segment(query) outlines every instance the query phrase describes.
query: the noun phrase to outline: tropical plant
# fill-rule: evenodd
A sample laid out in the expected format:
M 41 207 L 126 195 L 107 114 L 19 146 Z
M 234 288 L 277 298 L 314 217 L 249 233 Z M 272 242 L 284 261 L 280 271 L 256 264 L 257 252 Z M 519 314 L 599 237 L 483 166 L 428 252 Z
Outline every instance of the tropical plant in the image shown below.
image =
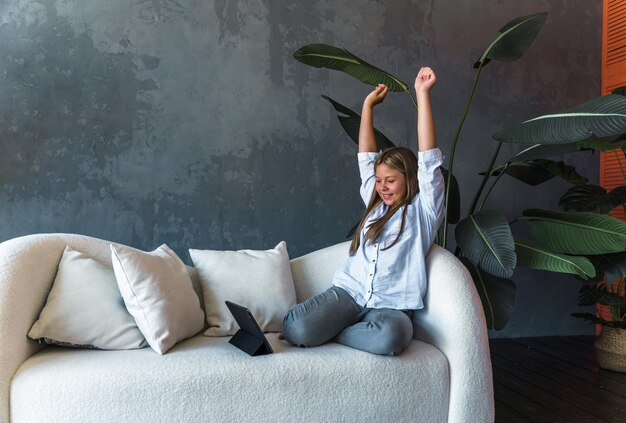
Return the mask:
M 610 318 L 609 320 L 591 313 L 572 313 L 573 316 L 586 319 L 593 323 L 602 325 L 603 326 L 626 329 L 626 300 L 625 291 L 626 279 L 622 276 L 618 281 L 613 283 L 601 282 L 597 284 L 587 285 L 583 286 L 579 292 L 578 305 L 583 306 L 602 305 L 607 307 Z
M 528 221 L 532 234 L 546 250 L 551 259 L 556 253 L 566 260 L 570 269 L 564 273 L 572 273 L 585 282 L 579 291 L 578 306 L 587 306 L 598 304 L 609 306 L 611 321 L 588 313 L 574 313 L 573 316 L 587 319 L 595 323 L 615 327 L 626 327 L 626 303 L 624 288 L 626 273 L 626 223 L 607 214 L 616 207 L 622 207 L 626 211 L 626 184 L 608 191 L 604 188 L 589 184 L 570 167 L 562 163 L 554 174 L 573 184 L 558 200 L 563 212 L 533 209 L 523 210 L 523 219 Z M 605 151 L 615 155 L 621 170 L 624 183 L 626 183 L 624 140 L 626 132 L 626 97 L 617 93 L 596 98 L 572 109 L 531 119 L 516 127 L 495 134 L 494 139 L 504 142 L 521 142 L 534 144 L 498 168 L 500 173 L 506 173 L 508 167 L 522 159 L 524 164 L 538 165 L 545 170 L 543 158 L 556 154 L 570 154 L 580 152 Z M 518 264 L 538 269 L 565 272 L 557 267 L 565 264 L 556 262 L 546 266 L 548 258 L 543 254 L 527 256 L 516 238 Z M 519 179 L 530 184 L 528 175 L 518 176 Z
M 531 45 L 546 21 L 547 12 L 515 18 L 501 28 L 497 37 L 487 48 L 475 64 L 476 74 L 452 141 L 448 167 L 443 173 L 446 180 L 445 202 L 446 212 L 438 243 L 447 248 L 448 226 L 457 224 L 454 231 L 457 246 L 455 252 L 471 273 L 482 301 L 488 326 L 495 329 L 503 328 L 513 307 L 516 288 L 511 278 L 517 265 L 531 268 L 574 275 L 583 280 L 595 280 L 597 272 L 594 263 L 610 260 L 609 254 L 626 251 L 626 224 L 603 213 L 626 201 L 626 186 L 607 192 L 601 188 L 587 184 L 587 180 L 565 163 L 546 159 L 551 156 L 584 151 L 602 151 L 618 149 L 622 155 L 626 130 L 626 98 L 620 94 L 597 98 L 575 108 L 558 113 L 538 117 L 494 135 L 495 148 L 465 217 L 460 220 L 460 197 L 458 183 L 452 174 L 457 144 L 475 92 L 482 68 L 492 61 L 510 61 L 519 59 Z M 510 223 L 502 213 L 484 207 L 496 184 L 506 174 L 531 185 L 538 185 L 557 176 L 574 185 L 561 199 L 565 212 L 535 209 L 524 210 L 521 217 Z M 342 71 L 369 85 L 385 83 L 395 92 L 406 92 L 418 107 L 406 84 L 396 77 L 366 62 L 344 49 L 322 44 L 311 44 L 293 53 L 296 59 L 311 66 Z M 337 110 L 340 123 L 351 139 L 357 144 L 360 115 L 327 96 L 323 96 Z M 500 165 L 495 165 L 503 143 L 520 143 L 532 145 Z M 535 240 L 513 237 L 511 225 L 526 221 Z M 394 145 L 384 134 L 376 130 L 376 141 L 380 149 Z M 491 177 L 492 182 L 488 190 L 484 192 Z

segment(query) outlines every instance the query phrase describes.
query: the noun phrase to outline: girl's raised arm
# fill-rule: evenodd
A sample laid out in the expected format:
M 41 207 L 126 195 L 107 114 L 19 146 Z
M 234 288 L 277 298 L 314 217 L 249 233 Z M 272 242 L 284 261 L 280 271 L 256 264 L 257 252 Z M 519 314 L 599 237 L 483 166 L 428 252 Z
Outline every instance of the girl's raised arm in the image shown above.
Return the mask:
M 375 135 L 373 123 L 373 107 L 385 100 L 388 90 L 387 86 L 383 84 L 379 84 L 365 99 L 363 103 L 362 114 L 360 123 L 358 152 L 377 152 L 377 145 L 375 139 Z
M 422 67 L 417 76 L 415 82 L 415 88 L 418 106 L 418 120 L 417 124 L 418 140 L 418 151 L 424 151 L 432 149 L 436 147 L 436 137 L 435 128 L 431 106 L 429 93 L 431 88 L 436 84 L 436 76 L 433 70 L 428 67 Z

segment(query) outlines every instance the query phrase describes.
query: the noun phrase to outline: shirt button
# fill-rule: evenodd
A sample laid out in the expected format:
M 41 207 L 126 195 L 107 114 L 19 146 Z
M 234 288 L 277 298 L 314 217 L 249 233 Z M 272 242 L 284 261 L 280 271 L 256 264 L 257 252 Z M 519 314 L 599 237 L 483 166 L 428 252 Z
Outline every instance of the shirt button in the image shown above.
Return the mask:
M 375 262 L 377 260 L 373 259 L 372 262 Z

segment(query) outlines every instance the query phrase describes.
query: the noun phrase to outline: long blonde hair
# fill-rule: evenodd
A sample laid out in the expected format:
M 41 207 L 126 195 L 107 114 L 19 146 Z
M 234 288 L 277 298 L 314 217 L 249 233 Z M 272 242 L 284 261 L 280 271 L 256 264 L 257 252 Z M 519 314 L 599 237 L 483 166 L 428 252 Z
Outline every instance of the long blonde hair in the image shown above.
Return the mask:
M 395 205 L 389 208 L 385 214 L 368 226 L 365 236 L 365 242 L 374 243 L 379 239 L 385 225 L 398 210 L 403 207 L 402 218 L 400 230 L 396 238 L 392 244 L 383 249 L 388 249 L 395 245 L 399 240 L 404 230 L 407 211 L 406 205 L 410 204 L 419 191 L 418 178 L 417 176 L 418 164 L 417 158 L 413 152 L 407 148 L 403 147 L 393 147 L 383 151 L 378 157 L 374 166 L 375 172 L 379 165 L 384 164 L 390 168 L 400 171 L 404 175 L 406 182 L 406 196 L 399 202 Z M 360 235 L 367 220 L 372 211 L 381 204 L 382 200 L 375 188 L 368 205 L 353 235 L 352 242 L 350 248 L 350 255 L 354 255 L 360 246 Z

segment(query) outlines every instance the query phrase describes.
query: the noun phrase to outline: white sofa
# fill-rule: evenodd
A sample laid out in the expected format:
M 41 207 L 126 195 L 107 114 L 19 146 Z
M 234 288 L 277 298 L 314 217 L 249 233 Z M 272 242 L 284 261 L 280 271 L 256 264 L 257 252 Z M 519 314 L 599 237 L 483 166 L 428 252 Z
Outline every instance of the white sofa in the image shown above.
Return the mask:
M 429 280 L 426 308 L 414 313 L 415 339 L 404 353 L 397 357 L 377 356 L 332 343 L 315 348 L 303 349 L 291 346 L 273 334 L 267 336 L 276 353 L 252 358 L 228 343 L 228 337 L 212 338 L 199 334 L 178 344 L 162 357 L 149 348 L 119 351 L 84 350 L 42 345 L 28 338 L 27 334 L 44 305 L 65 246 L 69 245 L 104 262 L 110 262 L 109 242 L 80 235 L 58 234 L 38 234 L 0 243 L 0 421 L 8 423 L 57 422 L 349 422 L 492 422 L 494 418 L 493 384 L 486 327 L 480 301 L 467 271 L 451 253 L 437 246 L 432 248 L 427 261 Z M 327 288 L 332 275 L 347 252 L 348 243 L 342 243 L 290 260 L 298 302 Z M 197 273 L 189 268 L 198 294 Z

